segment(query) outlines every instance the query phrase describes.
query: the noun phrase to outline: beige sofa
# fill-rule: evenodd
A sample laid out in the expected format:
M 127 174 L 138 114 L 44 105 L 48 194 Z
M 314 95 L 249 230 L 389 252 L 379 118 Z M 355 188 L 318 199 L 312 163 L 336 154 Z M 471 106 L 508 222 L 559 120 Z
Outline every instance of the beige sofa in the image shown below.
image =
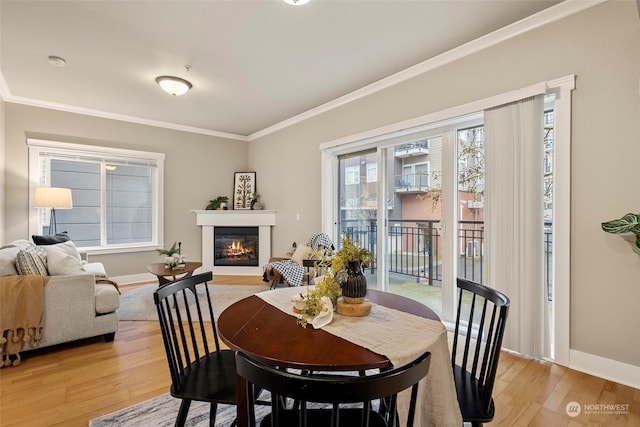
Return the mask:
M 43 304 L 42 337 L 35 349 L 80 339 L 102 335 L 107 342 L 113 341 L 118 327 L 119 290 L 112 284 L 100 282 L 102 276 L 106 277 L 102 263 L 87 263 L 71 242 L 45 246 L 36 246 L 27 240 L 20 240 L 4 246 L 0 247 L 0 278 L 7 278 L 18 273 L 43 275 L 41 270 L 30 271 L 30 269 L 42 267 L 26 266 L 27 271 L 19 271 L 22 258 L 19 251 L 36 253 L 40 260 L 45 253 L 47 269 L 45 273 L 48 277 L 44 287 Z M 21 351 L 27 351 L 33 348 L 25 344 Z

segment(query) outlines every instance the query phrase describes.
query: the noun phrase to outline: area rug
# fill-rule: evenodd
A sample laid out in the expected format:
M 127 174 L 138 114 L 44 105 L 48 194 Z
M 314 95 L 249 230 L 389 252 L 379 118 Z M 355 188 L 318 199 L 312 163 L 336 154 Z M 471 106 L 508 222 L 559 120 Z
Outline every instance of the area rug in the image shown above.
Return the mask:
M 160 396 L 89 421 L 89 427 L 139 427 L 143 426 L 166 427 L 173 426 L 180 406 L 180 400 L 173 398 L 169 393 Z M 194 427 L 208 426 L 209 416 L 209 404 L 201 402 L 192 402 L 185 426 Z M 217 409 L 216 426 L 229 426 L 236 416 L 236 406 L 219 404 Z M 269 406 L 256 406 L 256 419 L 260 420 L 271 411 Z
M 157 320 L 157 312 L 153 297 L 153 293 L 159 286 L 155 283 L 151 283 L 128 290 L 124 289 L 120 298 L 120 306 L 118 310 L 118 315 L 120 320 Z M 213 303 L 214 311 L 214 315 L 216 319 L 223 310 L 232 304 L 244 298 L 269 289 L 268 283 L 264 285 L 208 285 Z M 190 306 L 195 306 L 195 296 L 188 292 Z M 204 296 L 204 289 L 200 289 L 198 295 L 200 299 Z

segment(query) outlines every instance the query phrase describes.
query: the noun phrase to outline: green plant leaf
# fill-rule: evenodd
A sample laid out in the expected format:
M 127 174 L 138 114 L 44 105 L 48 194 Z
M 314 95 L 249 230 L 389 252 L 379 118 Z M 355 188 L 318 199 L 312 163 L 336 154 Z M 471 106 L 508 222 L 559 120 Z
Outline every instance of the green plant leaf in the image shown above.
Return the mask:
M 171 256 L 176 253 L 178 252 L 178 246 L 177 242 L 178 241 L 174 242 L 170 249 L 167 250 L 163 249 L 158 249 L 155 251 L 157 251 L 159 255 Z
M 629 232 L 633 232 L 636 234 L 640 233 L 640 225 L 638 215 L 633 214 L 629 213 L 624 216 L 620 219 L 610 221 L 602 223 L 602 229 L 606 232 L 615 234 L 619 234 Z

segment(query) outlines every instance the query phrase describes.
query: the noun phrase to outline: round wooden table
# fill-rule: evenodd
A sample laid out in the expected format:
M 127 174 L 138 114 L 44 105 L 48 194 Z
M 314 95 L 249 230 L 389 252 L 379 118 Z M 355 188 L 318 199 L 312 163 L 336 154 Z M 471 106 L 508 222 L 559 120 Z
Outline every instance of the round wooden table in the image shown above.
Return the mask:
M 297 324 L 294 318 L 256 296 L 250 296 L 231 305 L 220 314 L 217 324 L 220 337 L 232 350 L 240 351 L 264 363 L 285 368 L 320 370 L 360 371 L 361 370 L 390 367 L 391 363 L 388 358 L 323 330 L 311 327 L 303 328 Z M 368 290 L 367 299 L 375 303 L 419 316 L 439 321 L 437 314 L 423 304 L 403 296 L 376 290 Z M 238 408 L 246 406 L 246 384 L 239 376 L 238 381 Z M 238 417 L 238 426 L 246 425 L 248 415 L 239 410 Z
M 175 281 L 179 278 L 180 279 L 192 276 L 194 271 L 202 266 L 202 262 L 186 262 L 184 268 L 178 269 L 168 269 L 164 263 L 154 263 L 147 265 L 147 270 L 158 277 L 159 287 Z

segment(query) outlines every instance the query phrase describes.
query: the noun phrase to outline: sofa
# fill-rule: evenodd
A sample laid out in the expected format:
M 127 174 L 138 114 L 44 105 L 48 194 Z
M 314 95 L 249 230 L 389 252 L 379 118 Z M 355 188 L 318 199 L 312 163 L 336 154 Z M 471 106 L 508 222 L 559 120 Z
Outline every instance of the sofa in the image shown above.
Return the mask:
M 31 343 L 24 336 L 21 352 L 96 336 L 104 336 L 106 342 L 113 342 L 118 326 L 119 291 L 116 284 L 109 280 L 101 263 L 88 263 L 85 256 L 79 252 L 72 241 L 43 245 L 38 245 L 26 240 L 19 240 L 0 247 L 0 286 L 7 289 L 13 283 L 29 284 L 42 280 L 40 299 L 35 298 L 28 301 L 36 301 L 33 305 L 37 307 L 42 300 L 41 328 L 29 332 Z M 7 329 L 2 324 L 0 343 L 7 338 Z M 20 360 L 19 354 L 11 354 L 14 364 Z M 3 346 L 3 361 L 8 357 L 8 353 Z M 2 319 L 6 323 L 11 323 L 11 319 Z M 8 299 L 5 292 L 3 299 Z M 20 288 L 23 293 L 26 288 Z

